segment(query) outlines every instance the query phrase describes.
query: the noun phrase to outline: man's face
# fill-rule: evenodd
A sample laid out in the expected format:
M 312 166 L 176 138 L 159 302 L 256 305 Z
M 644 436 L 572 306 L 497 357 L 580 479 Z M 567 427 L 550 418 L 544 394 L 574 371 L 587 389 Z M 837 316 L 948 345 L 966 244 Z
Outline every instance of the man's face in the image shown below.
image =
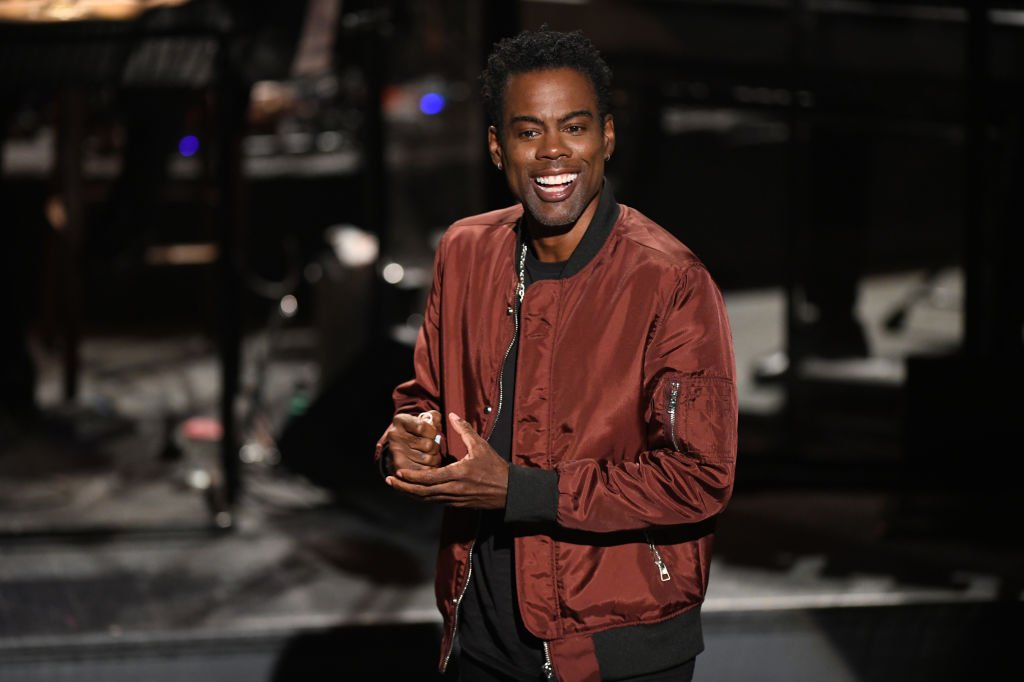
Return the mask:
M 587 76 L 573 68 L 559 68 L 512 75 L 506 84 L 501 134 L 492 126 L 489 130 L 488 139 L 492 162 L 503 167 L 510 189 L 536 221 L 546 226 L 573 225 L 590 205 L 596 206 L 596 198 L 602 186 L 605 162 L 614 150 L 614 126 L 610 115 L 601 123 L 595 89 Z

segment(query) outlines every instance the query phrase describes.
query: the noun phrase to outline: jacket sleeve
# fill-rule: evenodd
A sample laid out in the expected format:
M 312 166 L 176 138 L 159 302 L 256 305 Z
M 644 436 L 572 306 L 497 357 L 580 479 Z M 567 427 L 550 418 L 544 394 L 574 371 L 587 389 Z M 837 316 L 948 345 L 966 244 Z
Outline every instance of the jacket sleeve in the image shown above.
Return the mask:
M 440 348 L 440 294 L 443 275 L 443 267 L 446 239 L 442 236 L 434 261 L 432 282 L 424 312 L 424 319 L 419 330 L 414 350 L 414 377 L 394 388 L 392 396 L 395 406 L 395 413 L 417 414 L 424 411 L 437 410 L 444 414 L 441 401 Z M 386 448 L 389 425 L 377 442 L 375 450 L 375 459 L 380 462 Z
M 647 448 L 632 461 L 612 464 L 597 457 L 564 461 L 557 466 L 558 486 L 556 521 L 561 527 L 598 532 L 606 532 L 699 522 L 721 512 L 732 494 L 736 456 L 738 411 L 731 332 L 724 301 L 719 290 L 704 267 L 698 264 L 681 272 L 651 334 L 644 358 L 644 389 Z

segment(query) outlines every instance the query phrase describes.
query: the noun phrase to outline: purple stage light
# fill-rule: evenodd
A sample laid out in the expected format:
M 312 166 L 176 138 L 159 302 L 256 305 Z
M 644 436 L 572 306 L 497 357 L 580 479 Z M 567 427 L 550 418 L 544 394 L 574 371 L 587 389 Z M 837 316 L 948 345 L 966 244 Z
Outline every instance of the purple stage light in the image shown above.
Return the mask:
M 197 137 L 193 135 L 185 135 L 179 142 L 178 149 L 180 154 L 184 157 L 191 157 L 196 154 L 199 148 L 199 141 Z

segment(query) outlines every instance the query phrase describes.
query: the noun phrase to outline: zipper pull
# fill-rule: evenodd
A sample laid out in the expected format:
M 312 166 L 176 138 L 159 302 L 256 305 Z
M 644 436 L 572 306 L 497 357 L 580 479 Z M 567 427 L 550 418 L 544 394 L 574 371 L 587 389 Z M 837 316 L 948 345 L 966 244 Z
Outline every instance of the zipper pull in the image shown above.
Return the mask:
M 649 538 L 648 540 L 648 545 L 653 557 L 654 563 L 658 570 L 660 579 L 663 582 L 667 582 L 671 580 L 671 576 L 659 550 Z
M 666 566 L 660 558 L 656 560 L 656 564 L 659 570 L 660 579 L 663 583 L 671 580 L 670 574 Z
M 555 679 L 555 675 L 551 661 L 548 642 L 543 642 L 544 662 L 542 666 L 542 669 L 545 679 Z
M 674 413 L 677 407 L 680 388 L 680 381 L 670 381 L 669 404 L 668 411 Z

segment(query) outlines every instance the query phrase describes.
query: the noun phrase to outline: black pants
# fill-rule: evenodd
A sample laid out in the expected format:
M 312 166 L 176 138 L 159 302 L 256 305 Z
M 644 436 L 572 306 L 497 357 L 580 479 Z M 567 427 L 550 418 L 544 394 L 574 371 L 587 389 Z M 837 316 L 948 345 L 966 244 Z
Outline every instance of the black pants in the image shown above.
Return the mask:
M 540 682 L 545 680 L 540 670 L 536 677 L 529 680 L 521 680 L 483 666 L 472 659 L 462 655 L 458 660 L 458 682 Z M 695 665 L 695 658 L 670 669 L 628 678 L 620 678 L 619 682 L 688 682 L 692 681 Z

